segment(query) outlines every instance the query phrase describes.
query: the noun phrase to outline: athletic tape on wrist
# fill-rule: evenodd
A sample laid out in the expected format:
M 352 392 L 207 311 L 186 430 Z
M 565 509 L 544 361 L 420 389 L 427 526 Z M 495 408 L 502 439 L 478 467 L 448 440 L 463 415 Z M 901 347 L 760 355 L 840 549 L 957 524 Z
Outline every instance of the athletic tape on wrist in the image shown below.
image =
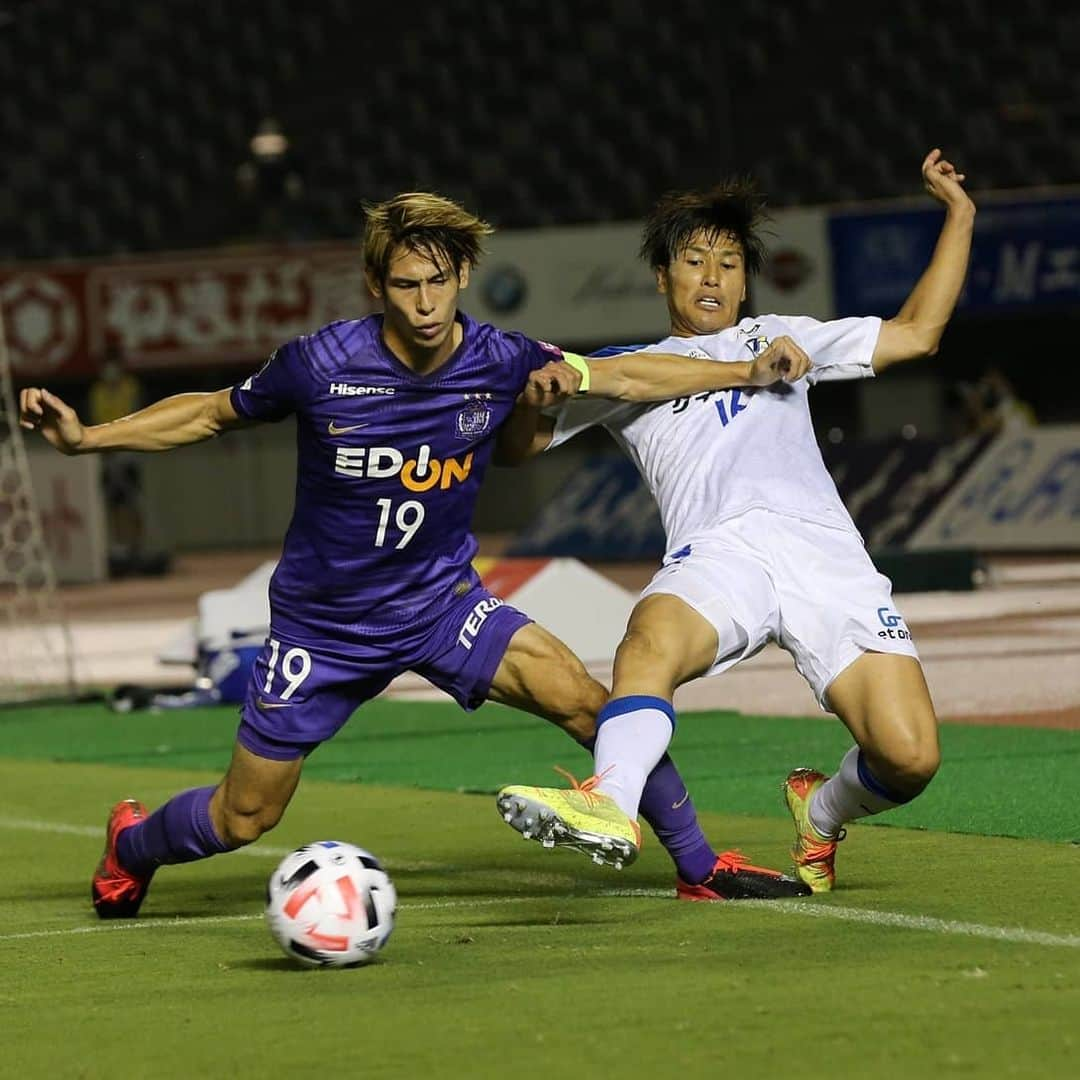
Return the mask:
M 590 387 L 590 376 L 588 363 L 582 356 L 564 351 L 563 356 L 564 361 L 580 373 L 581 377 L 581 382 L 577 392 L 579 394 L 587 394 Z

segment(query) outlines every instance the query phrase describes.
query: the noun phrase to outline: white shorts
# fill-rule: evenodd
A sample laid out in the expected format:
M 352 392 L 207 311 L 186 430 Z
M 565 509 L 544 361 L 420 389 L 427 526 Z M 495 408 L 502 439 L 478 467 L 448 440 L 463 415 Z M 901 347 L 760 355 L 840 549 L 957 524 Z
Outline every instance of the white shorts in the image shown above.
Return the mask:
M 723 523 L 712 535 L 669 555 L 641 596 L 671 594 L 686 602 L 716 628 L 720 641 L 716 661 L 706 675 L 718 674 L 759 651 L 771 639 L 792 655 L 797 669 L 809 683 L 823 709 L 827 709 L 826 692 L 832 681 L 863 652 L 872 651 L 917 657 L 917 651 L 904 621 L 893 605 L 891 582 L 874 567 L 858 534 L 756 509 Z

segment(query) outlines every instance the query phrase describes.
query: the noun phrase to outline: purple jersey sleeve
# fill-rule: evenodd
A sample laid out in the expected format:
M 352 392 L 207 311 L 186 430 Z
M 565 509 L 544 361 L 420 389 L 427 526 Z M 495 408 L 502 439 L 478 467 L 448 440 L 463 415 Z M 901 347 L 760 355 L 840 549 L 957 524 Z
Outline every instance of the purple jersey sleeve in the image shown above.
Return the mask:
M 506 350 L 508 359 L 514 368 L 518 392 L 523 389 L 530 373 L 553 361 L 563 360 L 563 352 L 558 347 L 545 342 L 530 338 L 518 332 L 501 333 L 502 345 Z
M 301 341 L 296 339 L 278 348 L 257 373 L 232 388 L 230 398 L 235 411 L 244 418 L 267 421 L 278 421 L 294 413 L 309 396 L 310 373 Z

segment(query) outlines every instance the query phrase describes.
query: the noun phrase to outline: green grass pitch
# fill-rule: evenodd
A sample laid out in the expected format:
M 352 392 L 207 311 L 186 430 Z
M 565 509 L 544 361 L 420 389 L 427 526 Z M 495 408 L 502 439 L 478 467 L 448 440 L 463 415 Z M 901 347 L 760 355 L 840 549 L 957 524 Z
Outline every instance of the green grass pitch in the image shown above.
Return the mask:
M 945 729 L 946 765 L 927 795 L 918 828 L 854 826 L 839 853 L 840 888 L 830 896 L 779 904 L 687 904 L 674 902 L 671 866 L 656 842 L 622 875 L 524 842 L 498 819 L 488 789 L 503 781 L 543 781 L 551 763 L 584 764 L 558 734 L 536 721 L 493 707 L 467 718 L 450 707 L 379 703 L 316 756 L 281 827 L 247 852 L 160 871 L 138 921 L 100 924 L 89 908 L 89 881 L 109 804 L 132 793 L 153 806 L 183 787 L 212 782 L 227 757 L 234 719 L 223 712 L 118 718 L 88 708 L 0 713 L 0 947 L 0 1028 L 6 1036 L 0 1077 L 340 1076 L 413 1077 L 664 1077 L 720 1070 L 743 1076 L 902 1077 L 1062 1077 L 1080 1074 L 1080 904 L 1080 848 L 1065 841 L 1080 833 L 1071 782 L 1080 735 L 988 730 L 977 746 L 970 729 Z M 279 954 L 260 917 L 265 879 L 284 850 L 324 837 L 356 842 L 383 856 L 399 890 L 398 924 L 384 954 L 369 968 L 341 971 L 303 970 Z M 784 864 L 790 829 L 778 805 L 777 782 L 791 764 L 832 764 L 845 744 L 836 724 L 716 716 L 686 717 L 675 745 L 712 838 L 765 863 Z M 991 812 L 981 792 L 995 784 L 1006 789 Z

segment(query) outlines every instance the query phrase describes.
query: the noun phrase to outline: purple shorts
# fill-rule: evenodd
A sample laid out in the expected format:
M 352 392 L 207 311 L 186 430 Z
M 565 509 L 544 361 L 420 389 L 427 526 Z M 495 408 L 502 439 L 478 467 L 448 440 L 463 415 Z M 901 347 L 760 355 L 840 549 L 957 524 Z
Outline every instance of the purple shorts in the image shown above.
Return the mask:
M 383 691 L 396 676 L 411 670 L 451 695 L 465 710 L 473 710 L 486 700 L 490 685 L 514 633 L 533 620 L 477 585 L 457 601 L 414 648 L 406 652 L 374 647 L 348 655 L 312 648 L 278 638 L 271 626 L 271 635 L 253 666 L 237 734 L 238 741 L 255 755 L 275 760 L 292 760 L 306 755 L 337 732 L 359 706 Z

